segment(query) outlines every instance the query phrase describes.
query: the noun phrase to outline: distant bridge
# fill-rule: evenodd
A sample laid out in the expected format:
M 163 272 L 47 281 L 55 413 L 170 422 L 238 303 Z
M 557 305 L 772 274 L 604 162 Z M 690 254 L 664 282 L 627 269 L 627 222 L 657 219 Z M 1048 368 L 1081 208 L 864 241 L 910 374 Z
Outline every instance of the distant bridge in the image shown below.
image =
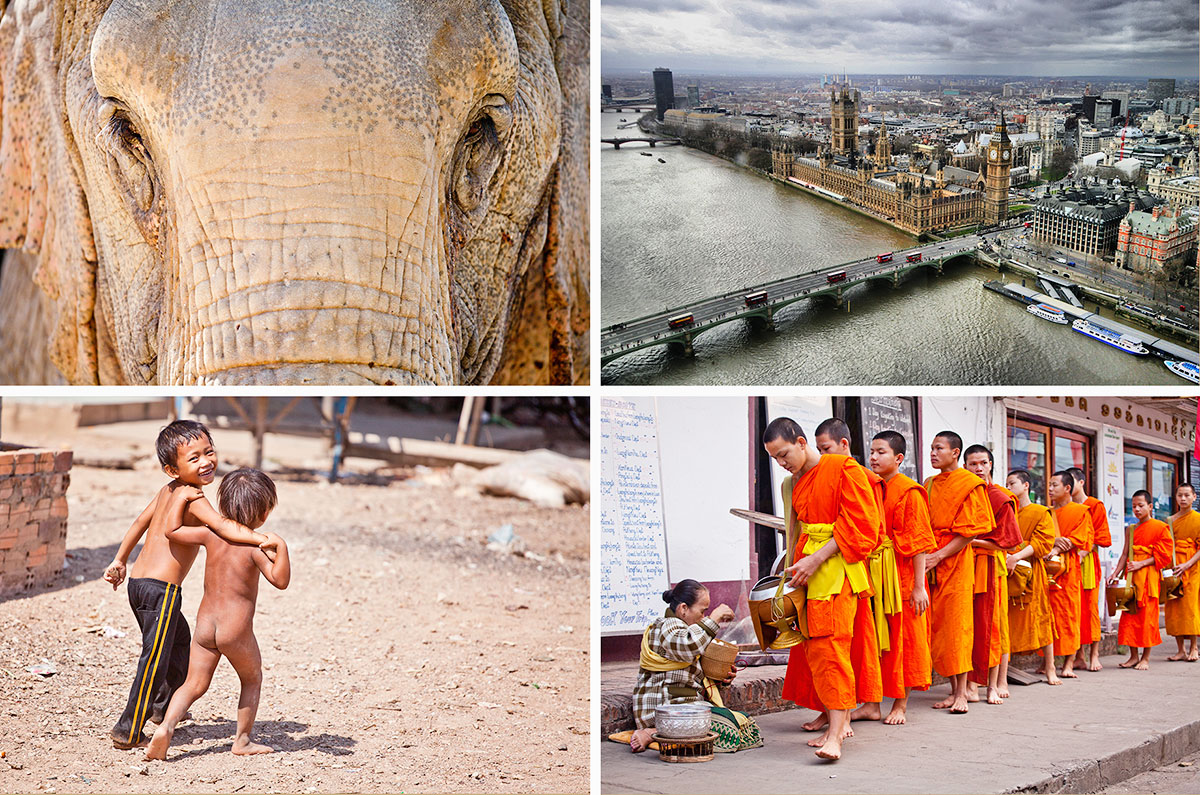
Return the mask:
M 774 315 L 786 306 L 801 301 L 821 297 L 841 308 L 846 290 L 858 284 L 877 283 L 899 286 L 906 275 L 918 269 L 927 268 L 940 274 L 945 264 L 956 258 L 975 259 L 977 247 L 985 238 L 976 234 L 893 252 L 892 262 L 880 263 L 873 257 L 817 271 L 784 277 L 762 284 L 735 290 L 601 329 L 601 366 L 638 350 L 661 345 L 675 345 L 692 356 L 695 337 L 716 326 L 742 319 L 753 320 L 774 329 Z M 753 306 L 747 306 L 747 296 L 766 292 L 766 301 Z M 691 322 L 671 329 L 669 320 L 688 315 L 692 317 Z M 921 254 L 921 261 L 909 262 L 908 256 Z M 833 281 L 828 279 L 843 272 L 846 277 Z
M 601 112 L 610 111 L 619 112 L 628 110 L 646 112 L 656 110 L 656 101 L 652 98 L 623 98 L 619 99 L 613 99 L 606 102 L 602 102 Z
M 644 136 L 642 137 L 627 137 L 605 138 L 600 139 L 602 143 L 607 143 L 613 145 L 615 149 L 619 150 L 622 144 L 634 142 L 647 142 L 652 149 L 656 144 L 671 145 L 678 145 L 682 143 L 679 139 Z

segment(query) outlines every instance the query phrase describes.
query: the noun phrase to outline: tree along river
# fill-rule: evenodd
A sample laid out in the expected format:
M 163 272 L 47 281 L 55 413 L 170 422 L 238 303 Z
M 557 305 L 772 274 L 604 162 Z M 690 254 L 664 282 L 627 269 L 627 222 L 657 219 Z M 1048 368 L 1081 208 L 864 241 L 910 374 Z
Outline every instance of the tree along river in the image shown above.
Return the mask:
M 1188 384 L 1152 356 L 1133 356 L 1076 332 L 1030 315 L 1023 304 L 982 288 L 986 279 L 1014 280 L 1014 276 L 963 263 L 948 266 L 943 276 L 919 271 L 898 288 L 858 286 L 847 292 L 849 312 L 822 301 L 801 301 L 778 313 L 774 332 L 739 319 L 698 335 L 693 358 L 663 345 L 626 355 L 602 368 L 603 384 L 704 384 L 853 385 L 950 384 L 1014 385 L 1031 384 Z M 607 144 L 601 148 L 601 322 L 604 327 L 724 292 L 916 245 L 913 237 L 836 204 L 781 185 L 721 159 L 687 148 L 624 144 L 619 151 Z M 635 127 L 620 130 L 622 113 L 601 113 L 602 137 L 642 135 Z M 625 125 L 638 117 L 630 112 Z

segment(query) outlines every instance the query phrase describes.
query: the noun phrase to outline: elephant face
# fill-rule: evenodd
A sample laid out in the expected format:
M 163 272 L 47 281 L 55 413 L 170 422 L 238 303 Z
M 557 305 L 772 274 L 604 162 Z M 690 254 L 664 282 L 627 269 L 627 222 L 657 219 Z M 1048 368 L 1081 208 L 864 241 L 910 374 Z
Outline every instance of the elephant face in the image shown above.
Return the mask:
M 37 278 L 59 309 L 54 359 L 72 380 L 134 383 L 480 383 L 507 374 L 526 380 L 574 380 L 587 371 L 577 338 L 580 272 L 586 254 L 561 252 L 562 189 L 579 169 L 563 168 L 566 122 L 561 48 L 564 19 L 537 4 L 398 0 L 112 0 L 105 8 L 80 6 L 55 18 L 62 31 L 50 54 L 65 113 L 60 144 L 68 162 L 46 179 L 49 195 L 40 241 L 18 232 L 12 242 L 49 251 Z M 20 68 L 21 20 L 7 13 L 1 26 L 15 27 Z M 71 240 L 58 237 L 79 235 L 82 262 L 71 262 Z M 4 124 L 12 128 L 9 91 L 6 84 Z M 47 155 L 34 129 L 23 136 Z M 58 210 L 73 191 L 73 214 Z

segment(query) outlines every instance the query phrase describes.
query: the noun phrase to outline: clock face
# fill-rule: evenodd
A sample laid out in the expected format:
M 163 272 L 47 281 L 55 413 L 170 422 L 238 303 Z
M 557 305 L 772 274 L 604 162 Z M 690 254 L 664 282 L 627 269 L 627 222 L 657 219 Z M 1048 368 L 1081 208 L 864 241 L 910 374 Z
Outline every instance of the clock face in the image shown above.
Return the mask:
M 1007 161 L 1009 158 L 1009 154 L 1011 154 L 1007 151 L 1002 152 L 1002 158 Z
M 989 156 L 991 160 L 996 160 L 998 156 L 998 151 L 994 149 L 990 151 Z

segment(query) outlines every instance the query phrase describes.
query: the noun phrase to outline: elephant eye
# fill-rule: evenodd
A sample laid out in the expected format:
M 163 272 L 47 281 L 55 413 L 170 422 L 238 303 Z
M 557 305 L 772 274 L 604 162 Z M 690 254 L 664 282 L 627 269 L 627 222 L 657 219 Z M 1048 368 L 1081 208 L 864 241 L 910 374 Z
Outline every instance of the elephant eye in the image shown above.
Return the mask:
M 123 107 L 113 100 L 104 100 L 100 109 L 101 128 L 97 136 L 99 147 L 107 157 L 110 176 L 125 197 L 140 222 L 148 221 L 157 201 L 158 187 L 152 159 L 142 138 L 133 125 L 128 113 Z
M 512 125 L 512 110 L 507 100 L 499 95 L 488 95 L 475 111 L 460 141 L 454 162 L 453 195 L 456 202 L 465 213 L 472 214 L 484 206 L 488 190 L 504 155 L 504 144 Z

